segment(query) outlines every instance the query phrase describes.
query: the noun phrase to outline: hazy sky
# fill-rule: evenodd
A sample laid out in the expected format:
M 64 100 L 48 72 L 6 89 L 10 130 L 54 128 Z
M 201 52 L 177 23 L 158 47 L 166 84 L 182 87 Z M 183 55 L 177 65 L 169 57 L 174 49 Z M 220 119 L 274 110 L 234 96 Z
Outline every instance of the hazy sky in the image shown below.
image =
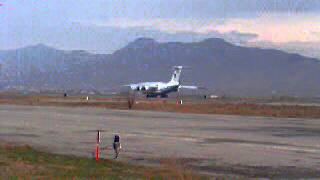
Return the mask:
M 187 41 L 198 40 L 208 37 L 221 37 L 235 43 L 266 44 L 270 43 L 276 46 L 282 46 L 296 44 L 298 48 L 305 47 L 297 45 L 307 44 L 319 47 L 320 43 L 320 0 L 143 0 L 42 0 L 0 0 L 0 45 L 0 49 L 9 49 L 33 44 L 42 43 L 62 49 L 83 49 L 102 53 L 111 52 L 123 46 L 137 37 L 147 36 L 162 41 Z

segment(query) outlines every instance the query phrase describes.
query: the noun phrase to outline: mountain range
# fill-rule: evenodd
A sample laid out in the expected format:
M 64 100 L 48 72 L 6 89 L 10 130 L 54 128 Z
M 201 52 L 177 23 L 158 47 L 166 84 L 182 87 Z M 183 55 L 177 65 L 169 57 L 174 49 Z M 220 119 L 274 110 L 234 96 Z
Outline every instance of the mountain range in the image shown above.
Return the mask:
M 235 96 L 271 96 L 276 95 L 299 96 L 320 96 L 320 60 L 272 49 L 266 49 L 238 46 L 217 38 L 212 38 L 197 42 L 186 43 L 176 42 L 161 43 L 149 38 L 139 38 L 111 54 L 95 54 L 80 50 L 74 51 L 68 51 L 55 49 L 42 44 L 11 50 L 0 51 L 0 89 L 5 90 L 11 89 L 41 91 L 39 90 L 61 91 L 104 92 L 119 91 L 122 85 L 144 81 L 169 81 L 171 74 L 171 66 L 182 65 L 190 67 L 190 69 L 183 70 L 181 79 L 182 84 L 203 86 L 207 88 L 206 93 L 211 93 Z

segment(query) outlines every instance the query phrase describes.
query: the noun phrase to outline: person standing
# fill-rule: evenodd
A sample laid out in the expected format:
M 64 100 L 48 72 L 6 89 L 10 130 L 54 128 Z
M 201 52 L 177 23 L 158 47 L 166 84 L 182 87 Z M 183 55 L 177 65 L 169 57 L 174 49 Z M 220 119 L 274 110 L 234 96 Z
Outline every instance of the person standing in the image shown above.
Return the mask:
M 115 154 L 114 160 L 115 159 L 117 159 L 118 158 L 121 147 L 120 141 L 120 137 L 117 133 L 116 135 L 114 135 L 113 147 Z

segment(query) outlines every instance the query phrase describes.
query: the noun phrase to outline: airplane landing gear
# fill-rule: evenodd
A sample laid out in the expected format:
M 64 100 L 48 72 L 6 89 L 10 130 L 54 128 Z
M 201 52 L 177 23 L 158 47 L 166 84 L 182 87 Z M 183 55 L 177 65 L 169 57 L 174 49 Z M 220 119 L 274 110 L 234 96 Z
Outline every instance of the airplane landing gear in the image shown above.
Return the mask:
M 161 98 L 168 98 L 168 95 L 167 94 L 163 94 L 162 93 Z
M 156 95 L 149 94 L 145 96 L 147 97 L 145 98 L 156 98 L 158 96 Z

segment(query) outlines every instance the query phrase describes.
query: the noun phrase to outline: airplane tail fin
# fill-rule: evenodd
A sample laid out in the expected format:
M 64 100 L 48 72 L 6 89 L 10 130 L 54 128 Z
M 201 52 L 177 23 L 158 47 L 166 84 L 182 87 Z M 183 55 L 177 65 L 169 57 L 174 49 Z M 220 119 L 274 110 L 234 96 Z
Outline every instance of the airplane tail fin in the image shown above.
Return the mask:
M 180 76 L 183 66 L 176 66 L 172 67 L 174 68 L 174 73 L 173 71 L 172 77 L 170 82 L 179 83 L 180 83 Z

